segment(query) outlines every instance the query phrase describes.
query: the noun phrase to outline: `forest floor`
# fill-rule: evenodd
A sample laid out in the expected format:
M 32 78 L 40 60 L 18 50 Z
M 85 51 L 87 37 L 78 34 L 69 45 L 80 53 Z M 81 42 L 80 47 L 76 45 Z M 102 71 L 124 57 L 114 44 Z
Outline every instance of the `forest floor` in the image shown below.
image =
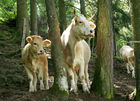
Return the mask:
M 79 87 L 78 95 L 76 95 L 72 93 L 71 92 L 69 96 L 63 96 L 63 97 L 58 93 L 54 93 L 49 90 L 45 91 L 40 91 L 39 89 L 39 85 L 36 86 L 38 86 L 38 90 L 36 93 L 32 93 L 28 92 L 28 79 L 25 71 L 23 67 L 23 64 L 21 60 L 21 55 L 20 51 L 18 51 L 20 48 L 20 44 L 12 40 L 14 30 L 11 30 L 10 28 L 1 25 L 0 28 L 0 101 L 128 101 L 128 94 L 130 94 L 133 90 L 135 87 L 135 79 L 131 77 L 131 75 L 127 73 L 125 66 L 123 62 L 123 61 L 114 60 L 114 92 L 115 94 L 114 99 L 110 100 L 105 99 L 99 96 L 95 93 L 91 92 L 91 94 L 89 94 L 83 93 L 81 89 Z M 94 77 L 93 76 L 95 68 L 95 59 L 92 61 L 90 61 L 89 66 L 89 70 L 90 80 L 93 80 Z M 53 69 L 54 71 L 54 69 L 52 65 L 51 59 L 49 59 L 49 73 L 50 75 L 54 75 Z

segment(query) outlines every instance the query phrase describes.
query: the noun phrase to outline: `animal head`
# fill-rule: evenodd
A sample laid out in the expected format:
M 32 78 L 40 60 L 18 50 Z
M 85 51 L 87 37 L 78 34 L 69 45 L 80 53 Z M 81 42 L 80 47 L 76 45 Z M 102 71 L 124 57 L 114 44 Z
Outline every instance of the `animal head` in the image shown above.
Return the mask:
M 95 30 L 96 26 L 93 22 L 87 20 L 84 15 L 80 14 L 79 15 L 75 15 L 75 16 L 72 21 L 72 31 L 77 34 L 75 35 L 77 38 L 84 39 L 90 37 L 94 37 Z
M 49 46 L 51 43 L 51 41 L 47 39 L 46 40 L 42 40 L 44 39 L 40 36 L 36 35 L 31 35 L 33 36 L 28 36 L 26 39 L 28 43 L 29 43 L 31 47 L 30 47 L 32 52 L 36 54 L 43 54 L 44 52 L 43 46 L 44 47 L 45 46 Z

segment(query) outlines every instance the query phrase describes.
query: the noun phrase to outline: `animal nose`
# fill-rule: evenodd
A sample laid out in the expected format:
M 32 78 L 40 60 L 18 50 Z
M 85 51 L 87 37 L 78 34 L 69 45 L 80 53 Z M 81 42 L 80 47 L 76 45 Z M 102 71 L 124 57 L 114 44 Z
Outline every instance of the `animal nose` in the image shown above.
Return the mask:
M 41 50 L 40 49 L 40 53 L 43 53 L 45 51 Z
M 93 33 L 93 30 L 90 30 L 90 33 Z

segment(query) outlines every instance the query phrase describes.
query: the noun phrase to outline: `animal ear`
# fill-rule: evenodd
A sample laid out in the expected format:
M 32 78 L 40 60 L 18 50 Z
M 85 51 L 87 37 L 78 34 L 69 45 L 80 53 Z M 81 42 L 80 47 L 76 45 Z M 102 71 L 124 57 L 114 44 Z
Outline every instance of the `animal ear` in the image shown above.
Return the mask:
M 31 35 L 30 37 L 29 35 L 26 39 L 27 42 L 30 43 L 31 43 L 32 39 Z
M 78 16 L 76 15 L 72 20 L 73 25 L 75 25 L 78 21 Z
M 95 30 L 96 26 L 93 22 L 89 21 L 90 27 L 94 28 Z
M 47 46 L 47 47 L 51 45 L 51 41 L 47 39 L 43 41 L 43 46 Z

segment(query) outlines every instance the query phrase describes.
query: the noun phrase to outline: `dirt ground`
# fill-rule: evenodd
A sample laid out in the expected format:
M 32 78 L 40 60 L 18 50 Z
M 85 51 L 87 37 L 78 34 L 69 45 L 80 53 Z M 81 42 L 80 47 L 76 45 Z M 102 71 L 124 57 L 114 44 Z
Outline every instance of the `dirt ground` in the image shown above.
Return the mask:
M 135 87 L 135 79 L 131 77 L 131 74 L 127 74 L 127 72 L 124 63 L 121 61 L 114 60 L 114 88 L 115 98 L 111 100 L 108 100 L 103 98 L 99 96 L 95 93 L 91 92 L 91 94 L 87 94 L 83 93 L 81 89 L 79 89 L 78 94 L 79 95 L 76 95 L 72 93 L 71 92 L 69 96 L 63 96 L 63 98 L 60 94 L 54 93 L 53 94 L 50 90 L 44 91 L 40 91 L 39 88 L 39 84 L 38 87 L 38 91 L 35 93 L 29 93 L 28 90 L 28 81 L 26 73 L 23 67 L 23 65 L 21 59 L 20 51 L 17 51 L 20 49 L 20 45 L 19 43 L 15 43 L 11 40 L 13 35 L 12 34 L 9 30 L 0 28 L 0 101 L 128 101 L 128 94 L 130 94 L 133 90 Z M 95 65 L 95 60 L 89 62 L 89 73 L 91 81 L 93 78 Z M 49 61 L 49 73 L 50 75 L 54 75 L 54 69 L 52 65 L 50 58 Z M 6 37 L 2 34 L 7 33 Z

